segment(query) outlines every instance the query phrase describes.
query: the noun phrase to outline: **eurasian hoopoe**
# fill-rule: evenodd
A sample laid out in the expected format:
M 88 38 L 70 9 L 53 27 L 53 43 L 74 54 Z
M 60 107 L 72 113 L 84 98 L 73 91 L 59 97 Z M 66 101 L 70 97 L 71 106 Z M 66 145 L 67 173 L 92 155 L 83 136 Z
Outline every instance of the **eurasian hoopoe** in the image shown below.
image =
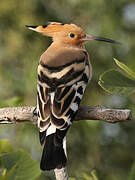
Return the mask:
M 87 41 L 93 40 L 102 41 L 113 43 L 118 43 L 113 40 L 95 36 L 87 35 L 84 33 L 82 29 L 74 24 L 66 24 L 54 22 L 51 22 L 46 25 L 38 26 L 26 26 L 30 29 L 43 34 L 44 35 L 52 37 L 53 41 L 49 48 L 42 54 L 39 62 L 38 69 L 37 96 L 37 103 L 38 125 L 40 132 L 40 139 L 41 145 L 44 145 L 42 157 L 40 166 L 42 170 L 49 170 L 57 168 L 61 168 L 65 166 L 67 161 L 66 148 L 66 135 L 67 131 L 71 125 L 78 110 L 79 105 L 87 85 L 92 76 L 92 68 L 90 63 L 89 56 L 83 44 Z

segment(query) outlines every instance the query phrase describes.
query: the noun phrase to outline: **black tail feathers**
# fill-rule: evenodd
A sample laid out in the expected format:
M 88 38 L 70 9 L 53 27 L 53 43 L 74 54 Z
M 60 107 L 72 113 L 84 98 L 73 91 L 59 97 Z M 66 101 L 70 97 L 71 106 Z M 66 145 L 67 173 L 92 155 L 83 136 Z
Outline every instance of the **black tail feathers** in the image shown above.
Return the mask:
M 46 131 L 42 131 L 44 132 L 39 132 L 40 145 L 41 144 L 42 146 L 45 142 L 46 136 Z
M 67 161 L 67 159 L 64 151 L 63 144 L 63 139 L 56 139 L 57 137 L 56 138 L 56 133 L 54 133 L 49 135 L 48 135 L 45 140 L 45 143 L 42 155 L 40 166 L 41 170 L 49 170 L 57 168 L 59 168 L 59 169 L 65 166 Z

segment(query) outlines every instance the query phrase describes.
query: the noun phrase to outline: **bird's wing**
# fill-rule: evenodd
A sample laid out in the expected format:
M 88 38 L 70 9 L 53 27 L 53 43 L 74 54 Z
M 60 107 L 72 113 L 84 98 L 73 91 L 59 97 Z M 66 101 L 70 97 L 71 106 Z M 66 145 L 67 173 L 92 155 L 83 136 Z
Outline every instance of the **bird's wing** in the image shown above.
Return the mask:
M 90 71 L 88 60 L 88 56 L 83 52 L 82 54 L 75 59 L 70 60 L 70 61 L 63 65 L 58 66 L 49 66 L 43 62 L 41 60 L 38 67 L 38 109 L 39 115 L 38 119 L 39 125 L 41 131 L 45 131 L 49 125 L 50 123 L 54 124 L 57 129 L 66 129 L 71 123 L 74 117 L 78 110 L 79 105 L 83 95 L 85 89 L 89 79 Z
M 50 97 L 49 97 L 47 92 L 47 88 L 38 83 L 37 86 L 37 107 L 38 123 L 38 128 L 39 126 L 41 130 L 42 128 L 45 129 L 49 126 L 50 122 Z

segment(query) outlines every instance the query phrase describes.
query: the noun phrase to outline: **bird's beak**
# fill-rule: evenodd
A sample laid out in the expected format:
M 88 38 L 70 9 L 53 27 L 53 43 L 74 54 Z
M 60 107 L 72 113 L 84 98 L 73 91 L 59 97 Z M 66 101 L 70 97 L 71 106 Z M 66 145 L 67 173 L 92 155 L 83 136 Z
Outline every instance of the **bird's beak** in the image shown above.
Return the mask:
M 88 41 L 93 40 L 106 42 L 111 43 L 120 44 L 120 43 L 114 40 L 102 37 L 90 35 L 86 35 L 82 40 L 84 41 Z

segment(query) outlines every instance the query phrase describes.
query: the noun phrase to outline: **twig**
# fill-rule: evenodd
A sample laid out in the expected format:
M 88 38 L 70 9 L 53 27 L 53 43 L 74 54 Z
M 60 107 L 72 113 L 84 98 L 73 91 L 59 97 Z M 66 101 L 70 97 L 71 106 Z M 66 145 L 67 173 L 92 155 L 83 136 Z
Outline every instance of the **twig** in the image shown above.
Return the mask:
M 99 120 L 111 123 L 121 122 L 125 122 L 131 120 L 132 118 L 131 110 L 125 109 L 111 109 L 100 106 L 90 107 L 85 107 L 81 106 L 75 119 L 76 121 L 81 120 Z M 14 107 L 0 108 L 0 124 L 14 123 L 21 122 L 25 122 L 29 121 L 33 123 L 35 125 L 37 125 L 37 116 L 35 107 L 30 106 L 27 106 L 23 107 Z
M 126 122 L 132 119 L 132 115 L 130 110 L 126 109 L 125 110 L 117 109 L 110 109 L 103 107 L 98 106 L 94 107 L 83 107 L 81 106 L 75 119 L 76 121 L 81 120 L 99 120 L 111 123 L 122 122 Z M 27 106 L 25 107 L 16 107 L 0 108 L 0 124 L 12 124 L 20 122 L 31 122 L 35 125 L 37 126 L 37 116 L 36 109 L 35 107 Z M 56 180 L 68 180 L 68 175 L 66 167 L 64 167 L 60 169 L 54 169 Z

